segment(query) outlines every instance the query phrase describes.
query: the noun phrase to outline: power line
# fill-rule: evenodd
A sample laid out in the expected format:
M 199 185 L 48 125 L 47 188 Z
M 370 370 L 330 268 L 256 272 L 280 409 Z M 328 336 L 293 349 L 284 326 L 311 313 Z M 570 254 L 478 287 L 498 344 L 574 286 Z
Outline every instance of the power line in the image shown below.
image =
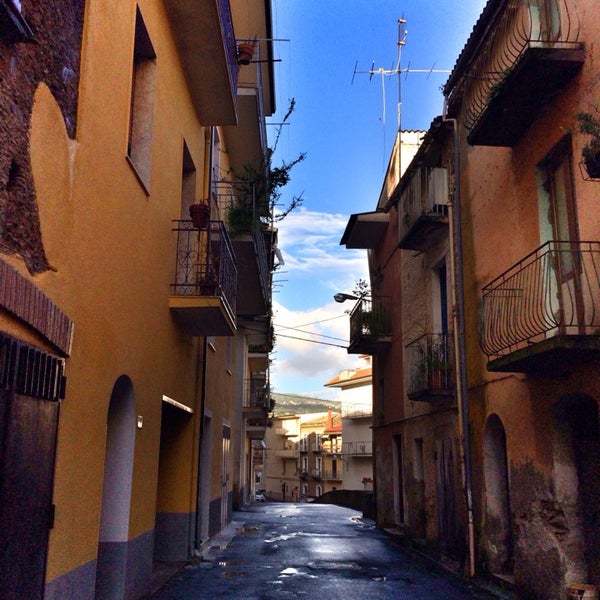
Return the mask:
M 339 338 L 318 333 L 310 331 L 303 330 L 296 327 L 290 327 L 274 324 L 275 327 L 278 327 L 283 329 L 297 331 L 301 333 L 304 333 L 317 336 L 340 341 L 346 341 L 342 338 Z
M 319 344 L 322 345 L 326 345 L 345 349 L 348 347 L 345 345 L 340 345 L 327 342 L 322 342 L 320 341 L 303 338 L 281 334 L 277 334 L 277 337 L 281 337 L 286 338 L 302 341 Z
M 299 325 L 294 326 L 296 327 L 303 327 L 307 326 L 321 323 L 333 320 L 340 318 L 347 317 L 346 313 L 333 317 L 332 317 L 325 319 L 308 323 L 306 323 Z

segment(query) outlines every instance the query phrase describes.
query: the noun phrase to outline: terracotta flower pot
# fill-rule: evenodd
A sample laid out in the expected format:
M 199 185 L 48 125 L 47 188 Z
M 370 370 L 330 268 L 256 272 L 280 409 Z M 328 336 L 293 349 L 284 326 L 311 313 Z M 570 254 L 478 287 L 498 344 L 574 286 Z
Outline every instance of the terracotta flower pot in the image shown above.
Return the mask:
M 199 229 L 205 229 L 208 224 L 210 216 L 210 208 L 208 204 L 199 203 L 190 205 L 189 210 L 190 217 L 194 226 Z
M 238 46 L 238 63 L 242 65 L 247 65 L 251 62 L 254 55 L 254 51 L 255 49 L 254 44 L 248 43 L 240 43 Z

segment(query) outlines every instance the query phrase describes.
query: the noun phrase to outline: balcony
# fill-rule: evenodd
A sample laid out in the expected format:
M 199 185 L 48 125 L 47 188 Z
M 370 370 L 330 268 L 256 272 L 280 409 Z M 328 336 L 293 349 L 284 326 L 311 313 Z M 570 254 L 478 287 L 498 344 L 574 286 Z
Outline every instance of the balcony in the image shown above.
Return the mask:
M 293 423 L 292 425 L 283 426 L 275 429 L 276 435 L 287 437 L 294 437 L 299 435 L 299 429 L 297 423 Z
M 451 115 L 457 114 L 461 100 L 465 107 L 465 124 L 468 131 L 468 142 L 473 145 L 504 146 L 512 147 L 516 143 L 542 110 L 565 88 L 578 72 L 584 61 L 584 45 L 579 40 L 579 25 L 572 5 L 563 0 L 523 0 L 516 2 L 489 3 L 482 15 L 480 22 L 458 62 L 444 89 Z
M 436 403 L 454 399 L 456 389 L 453 370 L 454 358 L 452 336 L 448 334 L 425 334 L 406 346 L 405 356 L 407 361 L 406 368 L 408 375 L 407 395 L 410 400 Z
M 272 411 L 272 401 L 270 397 L 270 389 L 265 379 L 249 379 L 244 382 L 244 389 L 242 405 L 243 414 L 245 418 L 262 417 Z
M 269 86 L 271 63 L 264 41 L 256 41 L 255 46 L 255 55 L 250 65 L 242 67 L 239 71 L 236 100 L 238 120 L 237 124 L 228 123 L 224 130 L 228 153 L 234 172 L 242 173 L 246 164 L 261 165 L 267 144 L 266 117 L 273 112 Z
M 436 244 L 442 237 L 447 236 L 448 226 L 448 177 L 446 168 L 433 168 L 423 167 L 417 169 L 402 187 L 398 206 L 399 224 L 399 248 L 406 249 L 424 251 Z
M 360 457 L 372 457 L 372 441 L 354 441 L 352 442 L 343 442 L 342 454 L 345 456 Z
M 238 265 L 238 290 L 237 315 L 241 317 L 263 316 L 269 313 L 271 295 L 270 290 L 270 276 L 272 265 L 272 253 L 277 233 L 266 225 L 258 209 L 251 182 L 220 181 L 215 184 L 214 192 L 220 213 L 225 217 Z
M 367 404 L 349 404 L 343 401 L 342 402 L 341 411 L 341 415 L 343 419 L 359 419 L 368 418 L 372 417 L 373 412 L 371 403 Z
M 235 316 L 236 312 L 237 269 L 233 251 L 229 238 L 221 221 L 210 221 L 205 228 L 194 228 L 191 221 L 175 221 L 174 231 L 176 235 L 177 248 L 175 270 L 175 282 L 171 284 L 171 293 L 169 297 L 169 309 L 187 333 L 194 336 L 230 336 L 235 334 L 236 328 Z
M 268 423 L 267 417 L 246 419 L 245 424 L 245 431 L 248 436 L 249 440 L 263 440 Z
M 347 350 L 348 354 L 376 354 L 388 348 L 392 341 L 392 331 L 388 298 L 380 297 L 376 298 L 363 298 L 357 301 L 350 314 L 350 341 Z
M 314 480 L 321 480 L 323 477 L 323 473 L 321 469 L 314 469 L 311 471 L 311 475 Z
M 186 77 L 192 100 L 203 125 L 236 125 L 237 121 L 236 100 L 239 65 L 237 59 L 237 46 L 234 32 L 230 5 L 228 0 L 208 0 L 201 2 L 194 0 L 165 0 L 165 4 Z
M 324 443 L 322 447 L 322 452 L 325 454 L 337 455 L 341 454 L 342 445 L 341 437 L 338 442 L 334 444 Z
M 299 454 L 297 447 L 290 449 L 281 449 L 275 450 L 275 455 L 280 458 L 285 459 L 294 459 L 298 458 Z
M 341 471 L 333 470 L 324 470 L 326 471 L 322 471 L 321 476 L 322 479 L 328 481 L 342 481 L 343 477 L 342 478 L 342 473 Z
M 488 357 L 487 370 L 503 372 L 537 372 L 549 375 L 565 374 L 573 364 L 580 364 L 600 356 L 600 242 L 581 242 L 552 241 L 544 244 L 503 273 L 483 289 L 480 340 L 481 347 Z

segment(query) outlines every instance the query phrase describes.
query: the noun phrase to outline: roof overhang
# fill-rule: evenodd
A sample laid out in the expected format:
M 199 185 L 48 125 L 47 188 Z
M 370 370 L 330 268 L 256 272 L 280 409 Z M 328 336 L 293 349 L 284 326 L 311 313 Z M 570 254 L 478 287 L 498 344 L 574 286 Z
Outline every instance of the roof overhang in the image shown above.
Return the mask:
M 389 221 L 389 213 L 381 211 L 372 211 L 370 212 L 352 214 L 349 220 L 340 242 L 341 245 L 345 245 L 349 249 L 372 249 L 378 246 L 381 240 Z

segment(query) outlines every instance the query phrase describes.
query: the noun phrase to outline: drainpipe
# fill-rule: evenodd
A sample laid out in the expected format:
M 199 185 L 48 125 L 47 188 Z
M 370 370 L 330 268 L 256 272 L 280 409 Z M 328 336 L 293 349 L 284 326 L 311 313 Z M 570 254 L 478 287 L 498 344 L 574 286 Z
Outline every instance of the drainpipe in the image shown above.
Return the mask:
M 450 214 L 449 225 L 450 239 L 451 267 L 453 271 L 453 297 L 454 347 L 456 359 L 455 364 L 455 372 L 457 384 L 457 400 L 459 419 L 461 466 L 467 513 L 468 577 L 473 577 L 475 573 L 475 550 L 472 487 L 472 472 L 470 438 L 465 329 L 464 280 L 462 244 L 460 181 L 460 161 L 458 123 L 455 119 L 446 117 L 446 107 L 444 103 L 443 120 L 452 124 L 453 128 L 455 187 L 454 197 L 449 206 Z
M 196 511 L 194 533 L 195 539 L 193 556 L 198 551 L 202 543 L 200 528 L 199 527 L 201 515 L 201 503 L 202 499 L 201 494 L 201 476 L 203 475 L 201 462 L 202 454 L 202 446 L 204 438 L 204 420 L 206 397 L 207 355 L 208 344 L 206 336 L 202 340 L 202 345 L 198 344 L 197 353 L 198 351 L 197 364 L 201 362 L 201 368 L 196 368 L 196 377 L 195 388 L 200 392 L 200 400 L 197 457 Z M 203 197 L 207 197 L 210 206 L 210 192 L 212 188 L 212 170 L 214 135 L 214 127 L 205 128 L 205 149 L 208 145 L 208 152 L 205 151 Z

